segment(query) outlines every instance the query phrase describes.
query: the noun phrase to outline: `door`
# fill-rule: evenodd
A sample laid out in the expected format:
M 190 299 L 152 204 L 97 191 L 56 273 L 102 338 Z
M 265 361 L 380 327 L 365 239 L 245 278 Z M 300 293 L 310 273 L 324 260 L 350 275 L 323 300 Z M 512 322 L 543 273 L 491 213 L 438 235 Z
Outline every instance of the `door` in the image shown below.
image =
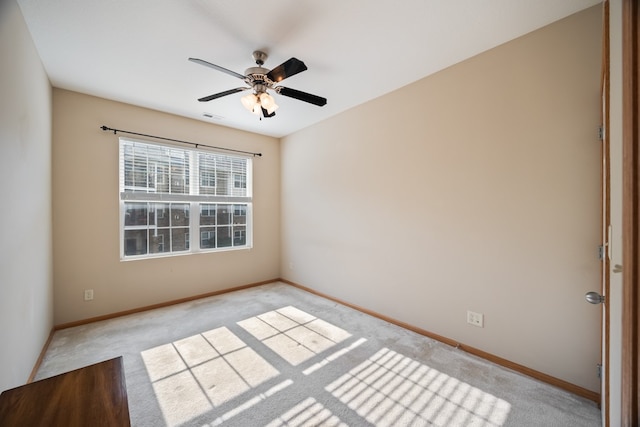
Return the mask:
M 594 304 L 600 304 L 601 316 L 601 361 L 600 368 L 602 425 L 606 427 L 610 425 L 610 361 L 610 314 L 611 310 L 610 273 L 613 245 L 611 206 L 611 177 L 610 118 L 610 96 L 609 5 L 609 1 L 603 1 L 601 90 L 601 126 L 600 130 L 601 150 L 601 237 L 602 246 L 600 250 L 601 266 L 601 286 L 600 293 L 593 292 L 587 293 L 587 300 Z
M 610 268 L 613 250 L 611 212 L 611 160 L 609 125 L 609 108 L 610 104 L 609 91 L 609 77 L 608 2 L 604 2 L 603 19 L 603 58 L 601 96 L 601 115 L 602 119 L 601 136 L 601 190 L 602 219 L 601 224 L 602 245 L 601 254 L 601 293 L 604 297 L 601 306 L 601 334 L 602 338 L 601 365 L 600 369 L 601 375 L 601 398 L 602 426 L 609 427 L 610 423 L 610 407 L 609 403 L 610 377 L 610 310 L 611 306 L 610 295 Z
M 623 0 L 614 0 L 603 2 L 603 51 L 602 84 L 602 116 L 603 130 L 602 153 L 602 241 L 604 247 L 602 265 L 602 288 L 600 292 L 605 296 L 605 303 L 601 304 L 602 310 L 602 383 L 601 391 L 603 426 L 623 426 L 621 408 L 623 369 L 622 365 L 623 327 L 621 316 L 623 309 L 623 279 L 622 274 L 624 233 L 623 228 L 623 109 L 622 31 Z

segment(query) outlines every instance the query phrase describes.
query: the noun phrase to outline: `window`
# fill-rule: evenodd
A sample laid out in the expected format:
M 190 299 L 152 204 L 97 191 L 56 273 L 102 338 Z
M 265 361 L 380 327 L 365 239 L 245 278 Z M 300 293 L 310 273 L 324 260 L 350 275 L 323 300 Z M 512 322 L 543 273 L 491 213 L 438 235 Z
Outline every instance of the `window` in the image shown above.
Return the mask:
M 243 248 L 251 248 L 251 211 L 252 205 L 251 184 L 251 159 L 242 157 L 136 141 L 120 138 L 120 163 L 121 259 L 131 259 Z

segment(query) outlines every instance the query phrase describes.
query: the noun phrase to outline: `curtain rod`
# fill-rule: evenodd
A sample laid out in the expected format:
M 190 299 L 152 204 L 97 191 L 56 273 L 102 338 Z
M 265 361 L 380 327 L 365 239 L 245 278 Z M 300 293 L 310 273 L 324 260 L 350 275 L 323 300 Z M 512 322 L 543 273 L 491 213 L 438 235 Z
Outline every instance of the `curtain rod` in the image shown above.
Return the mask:
M 205 147 L 220 150 L 252 155 L 261 157 L 263 153 L 258 153 L 213 146 L 186 141 L 157 136 L 123 130 L 110 128 L 104 125 L 99 128 L 105 131 L 113 131 L 114 135 L 118 133 L 118 132 L 133 135 L 153 138 L 156 139 L 192 145 L 196 147 Z

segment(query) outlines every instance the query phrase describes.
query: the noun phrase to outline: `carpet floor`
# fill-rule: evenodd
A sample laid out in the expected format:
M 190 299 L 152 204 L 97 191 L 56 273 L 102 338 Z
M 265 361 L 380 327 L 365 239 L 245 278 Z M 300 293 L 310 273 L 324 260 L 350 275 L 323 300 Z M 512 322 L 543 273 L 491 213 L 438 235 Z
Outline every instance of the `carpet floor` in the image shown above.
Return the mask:
M 593 402 L 478 358 L 459 350 L 331 301 L 276 281 L 266 285 L 62 330 L 55 332 L 35 379 L 45 378 L 115 357 L 123 357 L 132 426 L 150 427 L 167 426 L 301 426 L 541 426 L 584 427 L 601 425 L 599 409 Z

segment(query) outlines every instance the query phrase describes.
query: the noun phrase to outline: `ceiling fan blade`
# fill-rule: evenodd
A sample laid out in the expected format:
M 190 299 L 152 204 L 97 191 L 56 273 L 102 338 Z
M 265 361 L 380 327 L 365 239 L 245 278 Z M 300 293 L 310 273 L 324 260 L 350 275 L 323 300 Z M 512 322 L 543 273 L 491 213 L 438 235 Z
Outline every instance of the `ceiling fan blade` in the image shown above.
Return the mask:
M 226 96 L 232 94 L 240 92 L 245 90 L 249 88 L 241 88 L 243 87 L 239 88 L 232 89 L 222 92 L 211 95 L 198 99 L 198 101 L 203 102 L 211 101 L 211 100 Z
M 319 106 L 323 106 L 327 104 L 327 99 L 319 96 L 293 89 L 280 86 L 278 89 L 279 94 L 306 102 Z
M 208 62 L 197 58 L 189 58 L 189 61 L 203 65 L 212 68 L 243 80 L 245 79 L 245 76 L 243 75 L 227 69 L 225 68 Z
M 293 57 L 271 70 L 267 75 L 269 79 L 276 83 L 301 72 L 307 70 L 306 65 L 301 61 L 294 57 Z
M 270 114 L 268 112 L 265 108 L 262 107 L 262 112 L 264 117 L 267 118 L 274 117 L 275 115 L 275 111 Z

